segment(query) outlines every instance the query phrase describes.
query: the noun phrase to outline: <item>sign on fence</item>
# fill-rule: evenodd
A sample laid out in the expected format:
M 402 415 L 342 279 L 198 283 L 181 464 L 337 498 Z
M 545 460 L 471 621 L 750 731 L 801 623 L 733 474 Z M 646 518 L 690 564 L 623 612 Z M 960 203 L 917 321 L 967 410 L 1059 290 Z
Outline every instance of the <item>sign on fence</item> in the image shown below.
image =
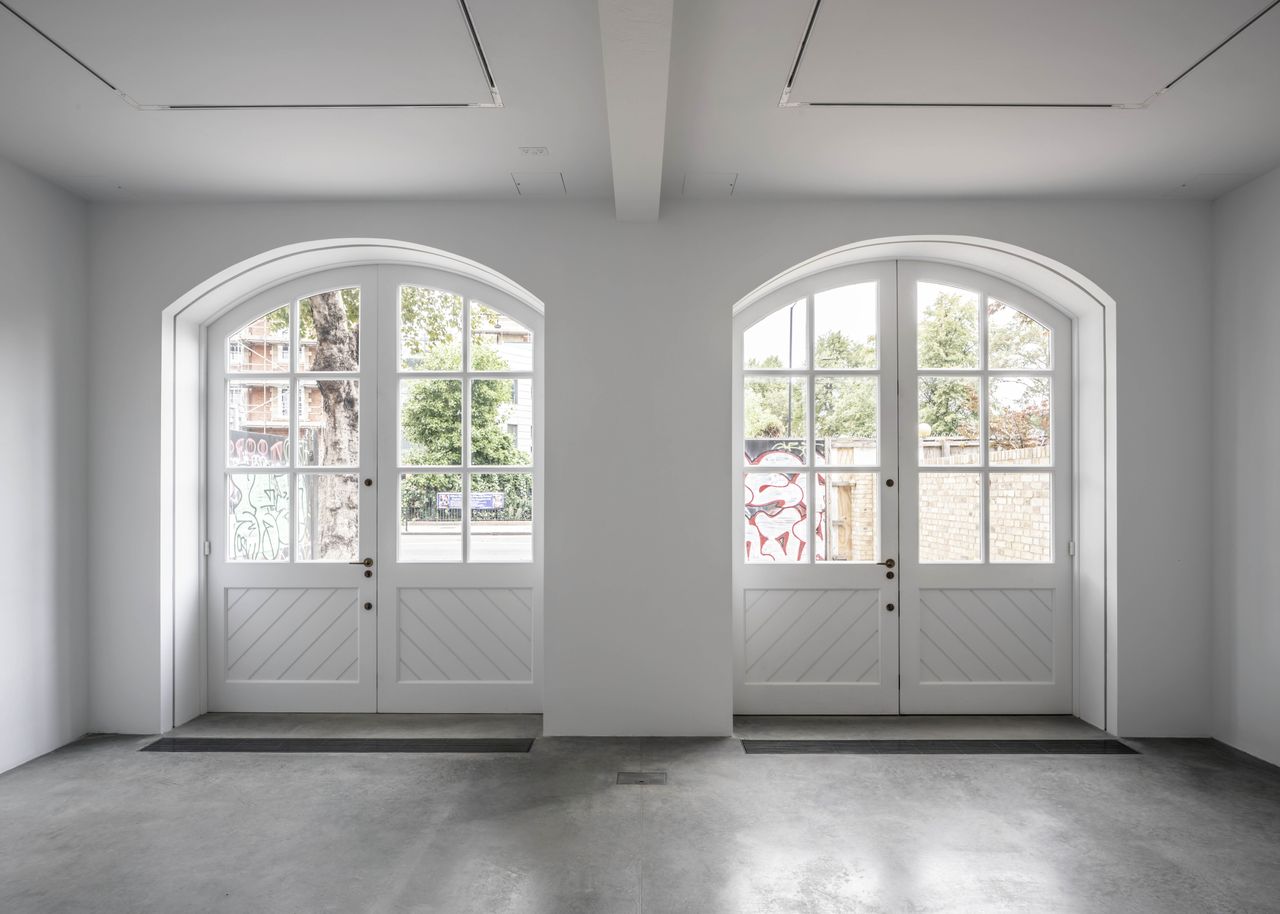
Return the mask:
M 470 502 L 472 510 L 499 510 L 505 508 L 505 495 L 501 492 L 472 492 Z M 438 492 L 436 496 L 436 510 L 462 510 L 463 493 L 457 492 Z

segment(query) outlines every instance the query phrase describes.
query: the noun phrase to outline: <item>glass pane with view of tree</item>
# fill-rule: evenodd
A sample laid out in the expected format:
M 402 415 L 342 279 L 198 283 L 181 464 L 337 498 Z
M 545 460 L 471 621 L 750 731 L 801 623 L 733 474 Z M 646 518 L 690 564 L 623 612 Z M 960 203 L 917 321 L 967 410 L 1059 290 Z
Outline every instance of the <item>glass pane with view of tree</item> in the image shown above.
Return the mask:
M 985 315 L 980 315 L 981 296 L 967 290 L 924 282 L 917 285 L 919 465 L 929 467 L 982 467 L 982 414 L 986 402 L 986 467 L 1051 466 L 1051 331 L 1029 315 L 997 299 L 987 298 Z M 1052 477 L 1047 474 L 989 474 L 987 504 L 988 560 L 994 562 L 1052 562 Z M 981 542 L 984 471 L 969 473 L 930 472 L 921 476 L 919 486 L 919 555 L 922 562 L 982 562 Z M 980 316 L 985 318 L 985 360 L 981 359 Z M 934 373 L 939 369 L 960 369 L 957 373 Z
M 478 467 L 531 468 L 533 459 L 532 377 L 405 378 L 400 384 L 400 465 L 407 467 Z M 400 366 L 402 371 L 461 374 L 532 371 L 533 332 L 508 316 L 475 301 L 466 310 L 462 297 L 445 291 L 405 285 L 400 290 Z M 400 475 L 401 529 L 398 559 L 402 561 L 460 561 L 464 496 L 459 473 L 413 472 Z M 482 536 L 485 548 L 470 550 L 473 561 L 528 561 L 532 560 L 533 474 L 484 471 L 469 473 L 469 502 L 473 544 Z M 469 364 L 463 369 L 463 311 L 469 310 Z M 462 425 L 464 390 L 469 397 L 470 431 Z M 469 440 L 469 451 L 464 455 L 464 440 Z
M 355 378 L 321 378 L 299 383 L 297 439 L 295 443 L 295 466 L 324 467 L 358 467 L 360 463 L 359 382 Z M 298 478 L 297 540 L 299 561 L 352 561 L 360 552 L 359 490 L 350 474 L 310 473 Z M 298 302 L 298 337 L 297 370 L 321 373 L 355 372 L 359 370 L 360 326 L 360 288 L 321 291 Z

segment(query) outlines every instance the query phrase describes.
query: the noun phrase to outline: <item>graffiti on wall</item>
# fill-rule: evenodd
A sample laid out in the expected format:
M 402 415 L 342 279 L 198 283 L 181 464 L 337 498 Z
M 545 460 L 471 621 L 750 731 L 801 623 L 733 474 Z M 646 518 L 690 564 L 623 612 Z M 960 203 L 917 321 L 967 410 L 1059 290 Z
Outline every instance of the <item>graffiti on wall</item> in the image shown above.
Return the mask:
M 807 493 L 809 478 L 803 463 L 803 441 L 783 439 L 750 439 L 746 442 L 745 455 L 747 466 L 776 468 L 775 472 L 744 472 L 745 548 L 747 562 L 805 562 L 809 548 L 807 522 L 810 507 Z M 820 473 L 816 478 L 818 490 L 818 510 L 815 519 L 815 560 L 825 559 L 824 525 L 826 512 L 822 497 L 825 480 Z
M 242 561 L 287 561 L 289 557 L 289 476 L 285 474 L 231 474 L 228 479 L 228 507 L 231 538 L 230 559 Z
M 287 450 L 288 437 L 272 434 L 231 429 L 229 433 L 228 446 L 228 463 L 232 466 L 245 466 L 262 467 L 287 465 Z

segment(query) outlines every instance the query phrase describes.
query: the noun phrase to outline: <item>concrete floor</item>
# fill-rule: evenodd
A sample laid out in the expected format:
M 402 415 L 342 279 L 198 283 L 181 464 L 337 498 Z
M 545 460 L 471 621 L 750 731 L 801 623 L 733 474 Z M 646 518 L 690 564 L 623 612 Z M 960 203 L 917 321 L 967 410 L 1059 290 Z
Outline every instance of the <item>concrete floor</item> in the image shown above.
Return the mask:
M 982 912 L 1280 912 L 1280 773 L 1207 741 L 1140 741 L 1135 756 L 746 756 L 736 739 L 539 739 L 528 755 L 282 755 L 138 753 L 149 738 L 91 737 L 0 776 L 0 912 L 48 912 L 336 912 L 757 914 L 761 912 Z M 536 716 L 363 719 L 314 715 L 211 715 L 177 731 L 187 735 L 523 736 L 538 731 Z M 741 719 L 738 733 L 774 737 L 1078 737 L 1092 729 L 1070 719 Z M 616 786 L 615 774 L 621 769 L 669 770 L 668 786 Z

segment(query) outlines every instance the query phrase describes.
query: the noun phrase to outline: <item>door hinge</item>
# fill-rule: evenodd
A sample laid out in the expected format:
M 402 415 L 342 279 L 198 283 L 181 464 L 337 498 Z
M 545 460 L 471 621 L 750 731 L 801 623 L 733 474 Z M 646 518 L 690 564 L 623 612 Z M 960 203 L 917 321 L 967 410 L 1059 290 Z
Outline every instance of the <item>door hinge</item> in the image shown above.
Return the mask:
M 211 545 L 210 541 L 206 540 L 203 543 L 203 555 L 207 557 L 211 555 Z
M 1076 545 L 1074 540 L 1069 540 L 1067 546 L 1067 551 L 1069 556 L 1074 557 L 1076 554 Z

